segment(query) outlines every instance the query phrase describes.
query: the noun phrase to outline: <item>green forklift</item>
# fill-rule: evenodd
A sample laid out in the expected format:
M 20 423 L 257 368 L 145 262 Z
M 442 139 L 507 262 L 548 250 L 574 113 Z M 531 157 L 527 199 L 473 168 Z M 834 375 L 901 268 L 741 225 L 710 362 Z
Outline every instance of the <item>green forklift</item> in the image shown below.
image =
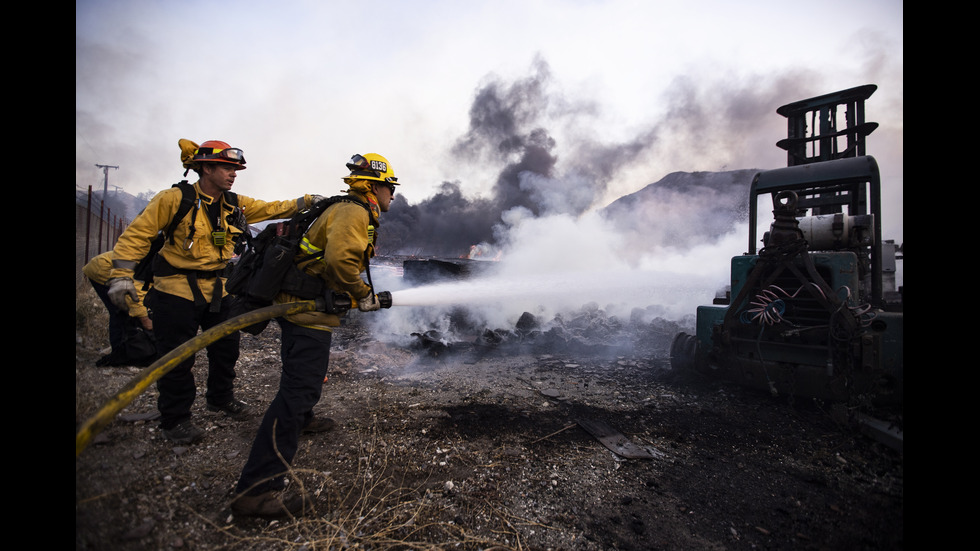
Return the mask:
M 865 121 L 864 103 L 878 87 L 866 85 L 784 105 L 776 111 L 788 120 L 788 137 L 776 144 L 787 152 L 788 167 L 758 172 L 750 187 L 748 253 L 731 258 L 731 286 L 716 297 L 713 304 L 697 307 L 696 335 L 676 334 L 671 347 L 671 367 L 678 370 L 692 370 L 780 396 L 804 397 L 859 406 L 903 403 L 903 332 L 902 287 L 895 288 L 896 246 L 881 239 L 881 183 L 877 161 L 865 151 L 866 137 L 879 126 Z M 772 219 L 756 250 L 757 234 L 767 221 L 758 219 L 771 200 Z

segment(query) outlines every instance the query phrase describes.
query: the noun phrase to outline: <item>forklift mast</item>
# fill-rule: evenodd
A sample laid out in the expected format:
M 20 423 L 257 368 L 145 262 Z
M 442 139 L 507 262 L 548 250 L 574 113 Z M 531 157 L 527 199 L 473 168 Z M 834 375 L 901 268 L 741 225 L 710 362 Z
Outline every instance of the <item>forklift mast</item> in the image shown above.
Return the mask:
M 866 155 L 866 137 L 878 127 L 878 123 L 865 121 L 865 102 L 878 88 L 870 84 L 783 105 L 776 112 L 787 118 L 788 138 L 778 141 L 777 146 L 787 151 L 787 168 L 760 172 L 751 183 L 749 202 L 749 255 L 757 252 L 758 195 L 772 194 L 774 201 L 779 192 L 792 191 L 797 195 L 798 216 L 810 214 L 810 218 L 801 219 L 805 227 L 819 228 L 823 237 L 807 234 L 811 249 L 853 249 L 863 265 L 868 284 L 864 298 L 874 306 L 882 306 L 883 298 L 882 282 L 881 187 L 879 170 L 874 158 Z
M 788 119 L 787 138 L 777 142 L 776 146 L 787 151 L 787 167 L 866 155 L 866 137 L 878 127 L 877 123 L 865 121 L 865 102 L 877 89 L 876 85 L 870 84 L 787 104 L 778 108 L 776 112 Z

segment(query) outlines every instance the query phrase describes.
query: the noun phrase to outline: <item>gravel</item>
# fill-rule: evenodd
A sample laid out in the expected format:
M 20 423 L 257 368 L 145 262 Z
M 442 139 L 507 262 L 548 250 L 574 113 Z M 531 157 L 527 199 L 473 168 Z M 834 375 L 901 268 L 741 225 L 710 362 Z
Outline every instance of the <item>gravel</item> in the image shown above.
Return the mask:
M 903 549 L 903 453 L 865 434 L 843 406 L 784 396 L 775 397 L 670 370 L 667 352 L 675 327 L 664 320 L 618 324 L 617 340 L 608 335 L 594 342 L 562 332 L 531 334 L 511 331 L 485 333 L 469 341 L 445 342 L 424 331 L 400 345 L 378 341 L 355 321 L 336 332 L 328 377 L 317 413 L 337 420 L 336 430 L 302 437 L 291 481 L 316 496 L 313 516 L 275 521 L 233 517 L 228 506 L 262 414 L 277 389 L 280 363 L 278 326 L 273 322 L 260 336 L 243 335 L 236 395 L 252 406 L 252 415 L 237 421 L 204 409 L 205 355 L 199 352 L 195 369 L 200 394 L 192 414 L 207 436 L 192 446 L 176 446 L 163 439 L 155 420 L 156 387 L 145 390 L 76 457 L 76 549 L 312 550 L 317 549 L 511 549 L 540 550 Z M 137 367 L 95 367 L 100 351 L 76 344 L 76 427 L 141 372 Z M 649 458 L 630 458 L 616 453 L 587 428 L 599 424 L 624 443 L 649 452 Z M 607 345 L 626 340 L 630 348 Z

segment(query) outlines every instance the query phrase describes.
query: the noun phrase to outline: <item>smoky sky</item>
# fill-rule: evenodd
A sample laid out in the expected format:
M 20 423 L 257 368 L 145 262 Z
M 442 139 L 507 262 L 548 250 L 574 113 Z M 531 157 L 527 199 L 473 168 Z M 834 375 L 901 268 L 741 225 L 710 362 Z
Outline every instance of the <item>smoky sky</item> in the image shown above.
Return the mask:
M 483 243 L 496 244 L 500 233 L 503 213 L 518 208 L 536 216 L 559 213 L 577 215 L 592 207 L 602 195 L 618 160 L 647 146 L 637 140 L 626 144 L 604 145 L 585 140 L 588 146 L 570 140 L 566 145 L 579 148 L 572 161 L 564 161 L 561 174 L 557 171 L 560 160 L 558 142 L 546 125 L 594 113 L 595 107 L 588 102 L 571 102 L 551 90 L 552 76 L 548 63 L 537 57 L 528 76 L 512 82 L 491 78 L 476 91 L 469 112 L 468 131 L 454 142 L 450 156 L 458 162 L 478 166 L 500 167 L 486 197 L 473 198 L 462 192 L 466 185 L 478 183 L 461 181 L 443 182 L 437 194 L 414 205 L 396 200 L 382 222 L 385 241 L 378 249 L 394 254 L 465 256 L 473 246 Z
M 436 194 L 417 204 L 409 204 L 400 196 L 396 194 L 389 211 L 382 218 L 379 233 L 378 250 L 390 254 L 421 256 L 439 256 L 458 257 L 466 255 L 472 245 L 491 241 L 493 227 L 500 222 L 500 211 L 493 209 L 489 199 L 468 199 L 463 196 L 458 182 L 444 182 Z
M 764 148 L 770 165 L 781 158 L 774 145 L 782 125 L 774 111 L 781 101 L 797 97 L 792 90 L 807 81 L 805 73 L 783 75 L 764 88 L 753 83 L 706 87 L 678 77 L 659 100 L 664 106 L 661 119 L 636 126 L 635 134 L 619 141 L 602 140 L 590 125 L 600 109 L 587 99 L 571 99 L 556 87 L 548 62 L 538 56 L 526 76 L 509 82 L 490 75 L 475 91 L 469 111 L 469 129 L 455 140 L 450 154 L 455 163 L 478 167 L 492 182 L 460 180 L 443 182 L 435 195 L 411 205 L 398 196 L 383 219 L 379 251 L 385 254 L 463 257 L 477 244 L 498 245 L 508 230 L 503 215 L 516 209 L 534 217 L 557 215 L 579 216 L 598 206 L 626 171 L 646 167 L 650 183 L 665 175 L 655 173 L 659 159 L 671 166 L 688 161 L 693 172 L 704 168 L 746 169 L 758 166 L 759 155 L 750 152 Z M 722 214 L 742 201 L 741 188 L 704 193 L 694 186 L 682 207 L 697 219 L 696 205 L 704 205 L 713 221 L 705 226 L 714 238 L 743 213 Z M 774 129 L 769 143 L 755 142 L 760 120 L 768 120 Z M 657 206 L 639 201 L 636 220 L 658 216 L 648 210 Z M 472 187 L 491 190 L 488 195 L 476 197 L 465 192 Z M 670 202 L 661 202 L 661 208 L 670 210 Z

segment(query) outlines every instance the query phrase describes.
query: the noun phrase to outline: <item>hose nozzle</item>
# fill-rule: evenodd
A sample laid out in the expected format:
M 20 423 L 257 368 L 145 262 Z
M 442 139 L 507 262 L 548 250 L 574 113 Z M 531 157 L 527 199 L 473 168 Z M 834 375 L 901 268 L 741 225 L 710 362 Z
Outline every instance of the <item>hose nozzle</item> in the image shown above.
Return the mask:
M 377 297 L 380 304 L 381 308 L 390 308 L 392 305 L 392 295 L 390 291 L 381 291 L 383 292 L 377 293 Z
M 353 308 L 357 308 L 357 301 L 353 300 L 350 295 L 341 292 L 331 291 L 324 297 L 318 297 L 316 300 L 317 310 L 330 314 L 341 315 Z M 376 294 L 379 303 L 381 308 L 390 308 L 392 305 L 392 296 L 390 291 L 384 291 Z

